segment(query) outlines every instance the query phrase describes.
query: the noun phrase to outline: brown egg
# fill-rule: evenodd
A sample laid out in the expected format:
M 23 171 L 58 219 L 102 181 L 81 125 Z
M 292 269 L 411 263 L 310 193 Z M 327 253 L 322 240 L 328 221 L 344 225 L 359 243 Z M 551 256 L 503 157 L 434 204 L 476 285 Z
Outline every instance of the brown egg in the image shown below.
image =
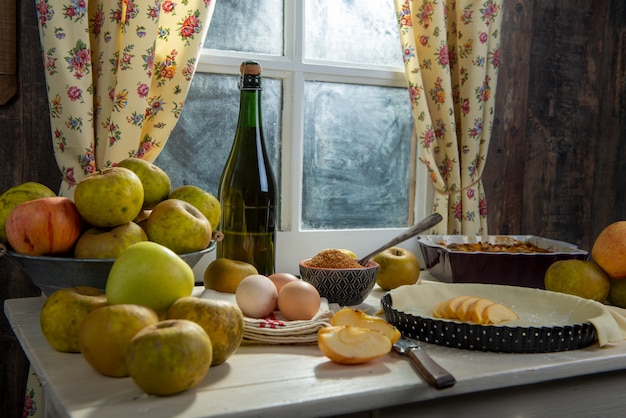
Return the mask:
M 300 280 L 295 275 L 288 273 L 275 273 L 267 277 L 274 282 L 278 292 L 280 292 L 280 291 L 284 285 L 290 282 Z
M 321 301 L 319 293 L 315 287 L 309 283 L 301 280 L 292 281 L 284 285 L 278 295 L 278 299 L 277 303 L 279 311 L 289 320 L 309 320 L 313 318 L 319 310 Z

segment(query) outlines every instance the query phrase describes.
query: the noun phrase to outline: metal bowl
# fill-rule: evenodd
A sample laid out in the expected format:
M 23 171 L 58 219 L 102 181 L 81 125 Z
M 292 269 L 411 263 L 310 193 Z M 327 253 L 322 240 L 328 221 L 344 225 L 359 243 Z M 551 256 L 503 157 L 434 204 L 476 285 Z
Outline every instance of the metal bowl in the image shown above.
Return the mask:
M 306 264 L 309 260 L 305 260 L 299 263 L 299 269 L 301 277 L 303 280 L 312 284 L 317 289 L 321 296 L 326 298 L 329 303 L 336 303 L 342 306 L 352 306 L 361 304 L 368 296 L 371 292 L 376 282 L 376 278 L 379 268 L 378 264 L 370 260 L 364 268 L 335 269 L 311 267 Z
M 65 257 L 35 256 L 20 254 L 10 250 L 0 243 L 0 259 L 3 255 L 22 269 L 36 286 L 47 296 L 60 289 L 81 286 L 89 286 L 104 290 L 106 286 L 108 275 L 115 260 L 114 258 L 102 259 L 81 259 Z M 193 268 L 204 255 L 214 250 L 216 246 L 216 241 L 212 241 L 208 248 L 201 251 L 179 255 L 185 262 Z

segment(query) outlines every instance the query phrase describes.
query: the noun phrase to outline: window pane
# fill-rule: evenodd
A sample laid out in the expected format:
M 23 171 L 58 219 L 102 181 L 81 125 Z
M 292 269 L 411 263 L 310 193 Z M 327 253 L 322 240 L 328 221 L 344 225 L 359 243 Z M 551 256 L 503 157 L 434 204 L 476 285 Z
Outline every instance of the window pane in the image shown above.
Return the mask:
M 411 172 L 411 144 L 412 122 L 409 99 L 406 89 L 316 82 L 307 82 L 305 86 L 305 101 L 302 229 L 348 229 L 406 227 L 409 219 L 409 195 Z
M 155 162 L 169 174 L 173 188 L 186 184 L 191 184 L 201 187 L 217 196 L 218 183 L 234 139 L 239 109 L 239 91 L 237 85 L 239 76 L 196 73 L 179 120 L 163 150 Z M 280 182 L 280 136 L 282 100 L 282 81 L 265 77 L 262 82 L 262 115 L 264 132 L 267 150 L 278 182 Z
M 214 49 L 267 54 L 279 56 L 283 56 L 283 0 L 246 1 L 236 0 L 217 0 L 204 47 Z
M 381 65 L 402 66 L 401 46 L 398 32 L 393 0 L 307 0 L 305 15 L 306 26 L 304 56 L 309 59 L 318 59 Z

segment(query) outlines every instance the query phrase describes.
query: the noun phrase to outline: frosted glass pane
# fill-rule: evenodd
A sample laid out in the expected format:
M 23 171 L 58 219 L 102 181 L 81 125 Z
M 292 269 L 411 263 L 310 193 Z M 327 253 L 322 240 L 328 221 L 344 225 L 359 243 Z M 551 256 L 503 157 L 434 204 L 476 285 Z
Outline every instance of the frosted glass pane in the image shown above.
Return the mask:
M 402 65 L 401 49 L 393 0 L 306 0 L 305 5 L 305 58 L 341 61 L 347 62 L 398 66 Z
M 314 82 L 307 82 L 305 86 L 305 114 L 304 139 L 302 229 L 348 229 L 404 227 L 408 225 L 410 203 L 409 198 L 411 171 L 410 155 L 411 147 L 412 119 L 408 93 L 406 89 Z
M 155 162 L 170 175 L 173 188 L 186 184 L 196 185 L 216 195 L 220 177 L 232 145 L 235 133 L 239 108 L 239 91 L 237 87 L 238 76 L 197 73 L 194 78 L 179 120 L 163 150 Z M 280 136 L 282 100 L 282 81 L 265 77 L 262 83 L 262 116 L 266 145 L 277 180 L 280 181 Z
M 212 49 L 258 53 L 279 56 L 283 56 L 283 0 L 244 1 L 240 0 L 217 0 L 213 16 L 205 42 L 203 47 Z

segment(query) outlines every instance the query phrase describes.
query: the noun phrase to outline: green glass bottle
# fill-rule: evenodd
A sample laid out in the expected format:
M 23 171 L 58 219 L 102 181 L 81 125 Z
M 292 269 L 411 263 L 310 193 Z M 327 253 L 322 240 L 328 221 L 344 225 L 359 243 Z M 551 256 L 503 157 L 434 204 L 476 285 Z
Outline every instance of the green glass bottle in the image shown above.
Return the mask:
M 221 177 L 218 192 L 222 207 L 221 230 L 224 235 L 223 240 L 217 243 L 217 256 L 247 262 L 254 265 L 260 274 L 269 275 L 275 272 L 275 239 L 276 235 L 278 198 L 276 181 L 267 154 L 262 126 L 261 101 L 261 67 L 257 62 L 247 61 L 240 65 L 241 78 L 239 86 L 240 92 L 240 107 L 237 128 L 232 148 Z

